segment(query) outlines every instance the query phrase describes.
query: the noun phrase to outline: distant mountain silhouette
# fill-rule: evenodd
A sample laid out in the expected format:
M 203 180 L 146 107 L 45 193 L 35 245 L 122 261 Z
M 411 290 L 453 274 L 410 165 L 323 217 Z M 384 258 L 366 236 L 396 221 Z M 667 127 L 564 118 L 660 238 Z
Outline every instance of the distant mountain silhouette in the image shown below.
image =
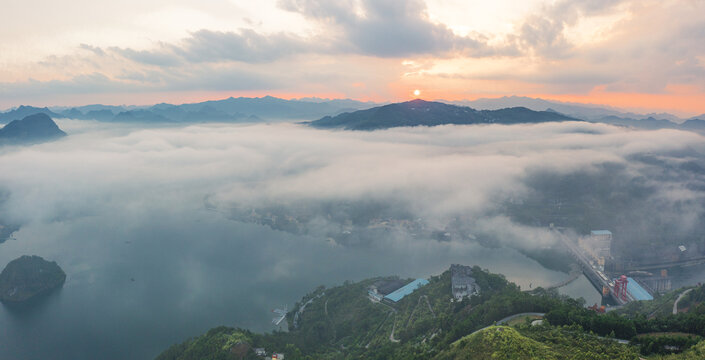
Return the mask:
M 117 122 L 143 122 L 153 123 L 172 122 L 173 120 L 147 110 L 132 110 L 128 111 L 121 112 L 115 116 L 110 120 Z
M 256 98 L 240 97 L 178 105 L 162 103 L 151 106 L 137 107 L 133 106 L 90 105 L 79 107 L 65 108 L 58 114 L 49 114 L 50 116 L 77 119 L 122 122 L 162 123 L 166 122 L 183 123 L 218 122 L 257 122 L 265 120 L 299 120 L 314 119 L 329 115 L 369 108 L 376 104 L 346 99 L 337 99 L 333 100 L 314 98 L 288 100 L 268 96 Z
M 199 112 L 207 109 L 211 112 L 215 111 L 232 115 L 253 115 L 260 118 L 275 120 L 295 120 L 314 119 L 347 111 L 352 111 L 369 108 L 375 104 L 349 100 L 326 100 L 322 99 L 298 100 L 287 100 L 269 96 L 256 98 L 240 97 L 214 101 L 209 101 L 193 104 L 178 105 L 182 110 L 190 112 Z
M 587 104 L 555 101 L 521 96 L 506 96 L 497 98 L 483 98 L 470 101 L 460 101 L 444 102 L 457 105 L 468 106 L 477 109 L 493 110 L 512 107 L 525 107 L 537 111 L 541 111 L 550 109 L 570 117 L 591 121 L 596 121 L 600 122 L 602 118 L 610 116 L 635 120 L 651 118 L 668 120 L 675 123 L 681 122 L 683 119 L 671 114 L 663 113 L 638 114 L 624 111 L 604 105 Z
M 22 144 L 37 143 L 56 139 L 66 135 L 49 116 L 43 113 L 38 113 L 24 117 L 22 120 L 14 120 L 0 129 L 0 145 L 15 144 Z
M 84 115 L 84 119 L 89 119 L 101 121 L 108 121 L 113 119 L 115 115 L 114 114 L 111 110 L 107 109 L 103 109 L 101 110 L 91 110 L 89 111 Z
M 24 105 L 12 110 L 8 111 L 4 113 L 0 113 L 0 123 L 9 123 L 10 121 L 22 119 L 30 115 L 41 113 L 45 114 L 52 118 L 58 118 L 63 117 L 45 107 L 41 108 L 30 106 L 24 106 Z
M 476 110 L 469 107 L 451 105 L 439 102 L 431 102 L 418 99 L 411 101 L 387 105 L 333 116 L 327 116 L 309 123 L 312 126 L 320 128 L 341 128 L 351 130 L 371 130 L 407 126 L 434 126 L 448 124 L 505 124 L 536 123 L 562 121 L 577 121 L 579 120 L 551 111 L 535 111 L 522 107 L 518 107 L 493 110 Z
M 657 119 L 650 117 L 643 119 L 637 119 L 613 116 L 605 116 L 596 121 L 599 122 L 608 124 L 647 129 L 656 130 L 654 129 L 674 128 L 674 129 L 679 127 L 679 124 L 663 119 Z
M 697 119 L 692 119 L 688 120 L 679 126 L 682 128 L 683 129 L 699 131 L 705 131 L 705 120 Z M 702 119 L 705 119 L 705 116 L 702 116 Z

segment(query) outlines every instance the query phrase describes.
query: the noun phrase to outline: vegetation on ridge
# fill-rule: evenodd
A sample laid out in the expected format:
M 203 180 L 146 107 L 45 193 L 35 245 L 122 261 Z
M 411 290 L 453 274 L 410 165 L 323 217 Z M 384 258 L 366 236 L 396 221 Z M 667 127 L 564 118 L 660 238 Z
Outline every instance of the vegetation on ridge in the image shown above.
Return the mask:
M 257 334 L 244 330 L 222 327 L 214 329 L 202 336 L 172 347 L 159 356 L 157 360 L 224 359 L 256 359 L 253 348 L 264 348 L 269 352 L 283 352 L 287 359 L 492 359 L 496 358 L 589 359 L 639 359 L 641 355 L 656 358 L 672 352 L 683 352 L 682 356 L 698 351 L 705 333 L 705 314 L 694 312 L 648 319 L 644 314 L 629 315 L 616 313 L 600 314 L 584 308 L 584 302 L 559 295 L 556 291 L 539 288 L 530 293 L 524 292 L 501 276 L 473 267 L 473 275 L 482 290 L 479 294 L 458 302 L 451 301 L 451 271 L 430 278 L 429 284 L 418 289 L 395 304 L 375 303 L 367 297 L 367 287 L 385 278 L 373 278 L 328 289 L 321 287 L 306 295 L 288 315 L 290 332 L 275 331 L 269 334 Z M 512 327 L 495 325 L 497 321 L 508 316 L 527 312 L 545 313 L 543 324 L 531 326 L 530 318 Z M 628 340 L 628 344 L 617 342 L 614 338 Z

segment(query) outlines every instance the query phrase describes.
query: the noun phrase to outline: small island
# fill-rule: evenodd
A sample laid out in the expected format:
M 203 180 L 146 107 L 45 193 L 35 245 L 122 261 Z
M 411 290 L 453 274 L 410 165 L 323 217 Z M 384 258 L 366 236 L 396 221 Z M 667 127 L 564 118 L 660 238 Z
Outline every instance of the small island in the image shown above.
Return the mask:
M 22 303 L 38 296 L 47 294 L 57 288 L 62 286 L 65 281 L 66 275 L 56 262 L 45 261 L 42 257 L 34 255 L 30 256 L 25 255 L 10 262 L 0 274 L 0 301 L 7 303 Z

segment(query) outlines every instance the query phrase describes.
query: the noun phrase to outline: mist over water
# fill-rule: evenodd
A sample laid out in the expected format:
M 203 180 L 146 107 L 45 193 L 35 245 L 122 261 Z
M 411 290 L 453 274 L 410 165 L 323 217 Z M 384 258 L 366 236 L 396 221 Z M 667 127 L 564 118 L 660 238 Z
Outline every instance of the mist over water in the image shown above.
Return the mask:
M 445 271 L 450 263 L 476 264 L 504 274 L 524 287 L 544 285 L 560 281 L 566 274 L 543 269 L 540 265 L 511 249 L 487 249 L 475 244 L 440 244 L 430 241 L 406 246 L 386 245 L 358 248 L 332 246 L 321 239 L 292 235 L 262 226 L 229 221 L 206 211 L 195 211 L 181 216 L 154 216 L 128 226 L 107 215 L 47 224 L 28 225 L 15 235 L 17 240 L 4 243 L 0 261 L 5 263 L 22 254 L 29 253 L 57 261 L 69 276 L 61 291 L 30 311 L 19 314 L 4 307 L 0 308 L 0 320 L 4 324 L 0 340 L 4 345 L 0 351 L 2 359 L 42 359 L 46 357 L 68 359 L 149 359 L 173 343 L 179 342 L 219 325 L 239 326 L 259 331 L 272 330 L 270 309 L 291 305 L 306 293 L 319 285 L 337 285 L 346 280 L 358 280 L 372 276 L 398 274 L 403 277 L 425 277 Z
M 551 285 L 568 275 L 547 269 L 516 251 L 554 245 L 555 237 L 539 220 L 524 220 L 506 204 L 522 204 L 537 193 L 532 174 L 548 173 L 560 176 L 585 171 L 599 174 L 604 163 L 620 165 L 620 176 L 642 177 L 654 168 L 631 158 L 642 153 L 668 162 L 701 161 L 705 146 L 702 136 L 682 131 L 635 131 L 597 124 L 575 123 L 502 126 L 446 126 L 366 132 L 320 131 L 293 124 L 205 125 L 182 127 L 150 128 L 67 120 L 57 122 L 70 136 L 59 141 L 23 148 L 0 148 L 0 192 L 0 221 L 22 225 L 14 239 L 0 244 L 0 265 L 26 253 L 57 261 L 68 275 L 64 288 L 31 311 L 19 312 L 0 306 L 0 358 L 5 359 L 150 359 L 168 346 L 218 325 L 239 326 L 259 331 L 272 330 L 270 309 L 292 304 L 318 285 L 333 285 L 374 276 L 425 277 L 442 273 L 453 263 L 474 264 L 505 275 L 523 288 Z M 422 223 L 425 229 L 445 231 L 449 223 L 460 218 L 461 230 L 442 241 L 401 228 L 348 242 L 332 240 L 326 234 L 341 230 L 333 210 L 343 206 L 354 215 L 371 207 L 383 215 L 404 216 Z M 662 215 L 676 216 L 683 211 L 683 233 L 697 232 L 702 206 L 702 175 L 689 170 L 690 177 L 649 178 L 650 182 L 669 185 L 657 194 Z M 304 206 L 319 212 L 306 217 L 306 232 L 295 233 L 235 220 L 234 209 L 258 210 L 275 207 L 292 216 Z M 583 278 L 560 291 L 585 298 L 597 294 Z

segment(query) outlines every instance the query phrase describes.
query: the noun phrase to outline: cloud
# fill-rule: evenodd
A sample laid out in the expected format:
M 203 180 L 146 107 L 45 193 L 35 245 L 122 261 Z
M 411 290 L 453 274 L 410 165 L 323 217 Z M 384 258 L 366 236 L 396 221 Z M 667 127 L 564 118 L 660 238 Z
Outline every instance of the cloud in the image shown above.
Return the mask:
M 183 64 L 180 58 L 176 56 L 171 49 L 171 47 L 161 43 L 156 50 L 143 50 L 139 51 L 128 48 L 124 48 L 112 47 L 107 50 L 132 61 L 143 64 L 164 67 L 169 67 Z
M 210 124 L 158 127 L 59 119 L 58 123 L 70 136 L 54 142 L 25 147 L 0 147 L 0 222 L 16 222 L 22 225 L 15 239 L 0 244 L 0 261 L 5 263 L 22 254 L 36 254 L 58 262 L 68 273 L 61 304 L 52 311 L 103 315 L 71 317 L 59 326 L 79 329 L 56 338 L 57 331 L 47 330 L 48 349 L 71 342 L 77 332 L 82 338 L 113 339 L 127 328 L 133 337 L 115 344 L 114 358 L 135 358 L 135 349 L 124 350 L 126 341 L 151 354 L 154 344 L 170 344 L 191 334 L 194 324 L 207 329 L 223 322 L 268 331 L 270 308 L 293 303 L 315 286 L 388 274 L 420 278 L 443 272 L 450 263 L 476 264 L 504 274 L 524 287 L 548 285 L 563 280 L 565 274 L 549 271 L 511 248 L 534 249 L 554 244 L 555 236 L 538 216 L 555 214 L 584 219 L 587 230 L 606 227 L 615 233 L 615 242 L 683 241 L 689 249 L 702 246 L 705 182 L 705 140 L 697 134 L 673 130 L 641 131 L 583 122 L 508 126 L 497 125 L 402 128 L 371 132 L 325 131 L 294 124 Z M 239 207 L 309 218 L 310 231 L 304 237 L 233 219 Z M 379 227 L 349 238 L 332 236 L 344 226 L 367 228 L 369 218 L 379 216 L 371 222 Z M 397 218 L 416 220 L 423 228 L 409 228 L 394 225 Z M 648 248 L 632 247 L 632 253 L 649 254 Z M 604 210 L 618 227 L 604 222 Z M 116 331 L 115 318 L 127 319 Z M 168 325 L 170 336 L 156 336 Z M 74 349 L 79 358 L 85 349 Z
M 482 56 L 500 54 L 500 50 L 492 49 L 481 36 L 458 36 L 446 25 L 432 22 L 428 17 L 426 4 L 422 1 L 400 1 L 394 0 L 374 1 L 366 0 L 362 1 L 330 2 L 314 0 L 280 0 L 279 4 L 283 9 L 301 14 L 308 19 L 322 23 L 330 31 L 337 35 L 337 40 L 345 51 L 351 49 L 360 54 L 382 57 L 400 57 L 432 54 L 436 56 L 445 56 L 449 54 L 462 54 L 472 56 Z
M 524 52 L 550 58 L 561 58 L 575 55 L 574 46 L 565 36 L 566 29 L 576 25 L 580 20 L 613 12 L 623 1 L 586 1 L 564 0 L 543 7 L 542 11 L 528 16 L 519 27 L 519 32 L 509 37 Z
M 86 44 L 80 44 L 79 47 L 80 49 L 89 51 L 90 52 L 95 54 L 96 55 L 101 56 L 105 55 L 105 52 L 99 47 L 94 46 Z
M 487 46 L 487 38 L 476 34 L 472 36 L 458 36 L 445 25 L 431 22 L 424 2 L 387 0 L 383 1 L 341 2 L 307 1 L 290 0 L 278 2 L 282 9 L 300 14 L 310 21 L 318 23 L 320 27 L 319 32 L 305 36 L 284 32 L 266 34 L 245 28 L 234 31 L 214 31 L 203 29 L 196 31 L 178 43 L 158 43 L 155 48 L 147 50 L 113 47 L 108 50 L 140 64 L 164 66 L 176 66 L 183 63 L 222 62 L 228 61 L 264 64 L 282 59 L 311 54 L 342 55 L 360 55 L 387 58 L 424 55 L 447 56 L 462 54 L 466 56 L 486 56 L 515 54 L 512 49 Z
M 250 29 L 241 29 L 236 32 L 211 31 L 203 29 L 193 33 L 179 43 L 173 44 L 159 43 L 155 49 L 137 51 L 130 48 L 111 47 L 109 50 L 132 61 L 143 64 L 169 67 L 193 63 L 241 62 L 248 63 L 269 63 L 293 55 L 303 54 L 311 52 L 320 52 L 320 47 L 316 45 L 314 40 L 306 40 L 292 34 L 282 33 L 264 35 Z
M 461 219 L 463 232 L 475 237 L 490 238 L 520 247 L 544 246 L 553 240 L 543 227 L 523 220 L 512 207 L 525 201 L 552 204 L 554 200 L 541 200 L 555 189 L 567 187 L 583 198 L 563 202 L 610 202 L 632 189 L 643 192 L 629 195 L 620 219 L 624 228 L 633 226 L 648 229 L 658 220 L 678 219 L 678 233 L 688 239 L 704 217 L 705 182 L 702 173 L 694 172 L 705 153 L 701 135 L 673 130 L 637 131 L 597 124 L 573 123 L 502 126 L 443 126 L 431 128 L 408 128 L 371 132 L 322 131 L 291 124 L 263 125 L 203 125 L 180 128 L 139 129 L 126 126 L 111 130 L 93 122 L 60 122 L 71 135 L 63 140 L 26 148 L 1 150 L 0 187 L 11 195 L 0 207 L 0 218 L 22 223 L 51 222 L 128 211 L 128 220 L 149 217 L 151 212 L 214 208 L 229 218 L 236 209 L 277 209 L 290 216 L 308 210 L 314 235 L 322 236 L 341 225 L 334 220 L 338 213 L 345 217 L 360 211 L 370 214 L 395 214 L 411 219 L 421 218 L 432 229 L 443 230 L 456 219 Z M 623 240 L 638 241 L 643 233 L 622 232 Z M 398 241 L 414 241 L 403 231 L 393 236 Z M 591 179 L 589 189 L 571 179 Z M 656 154 L 662 163 L 653 164 L 649 154 Z M 371 241 L 363 239 L 346 244 L 352 246 Z M 677 164 L 697 161 L 686 168 Z M 592 223 L 587 225 L 601 228 L 604 223 Z

